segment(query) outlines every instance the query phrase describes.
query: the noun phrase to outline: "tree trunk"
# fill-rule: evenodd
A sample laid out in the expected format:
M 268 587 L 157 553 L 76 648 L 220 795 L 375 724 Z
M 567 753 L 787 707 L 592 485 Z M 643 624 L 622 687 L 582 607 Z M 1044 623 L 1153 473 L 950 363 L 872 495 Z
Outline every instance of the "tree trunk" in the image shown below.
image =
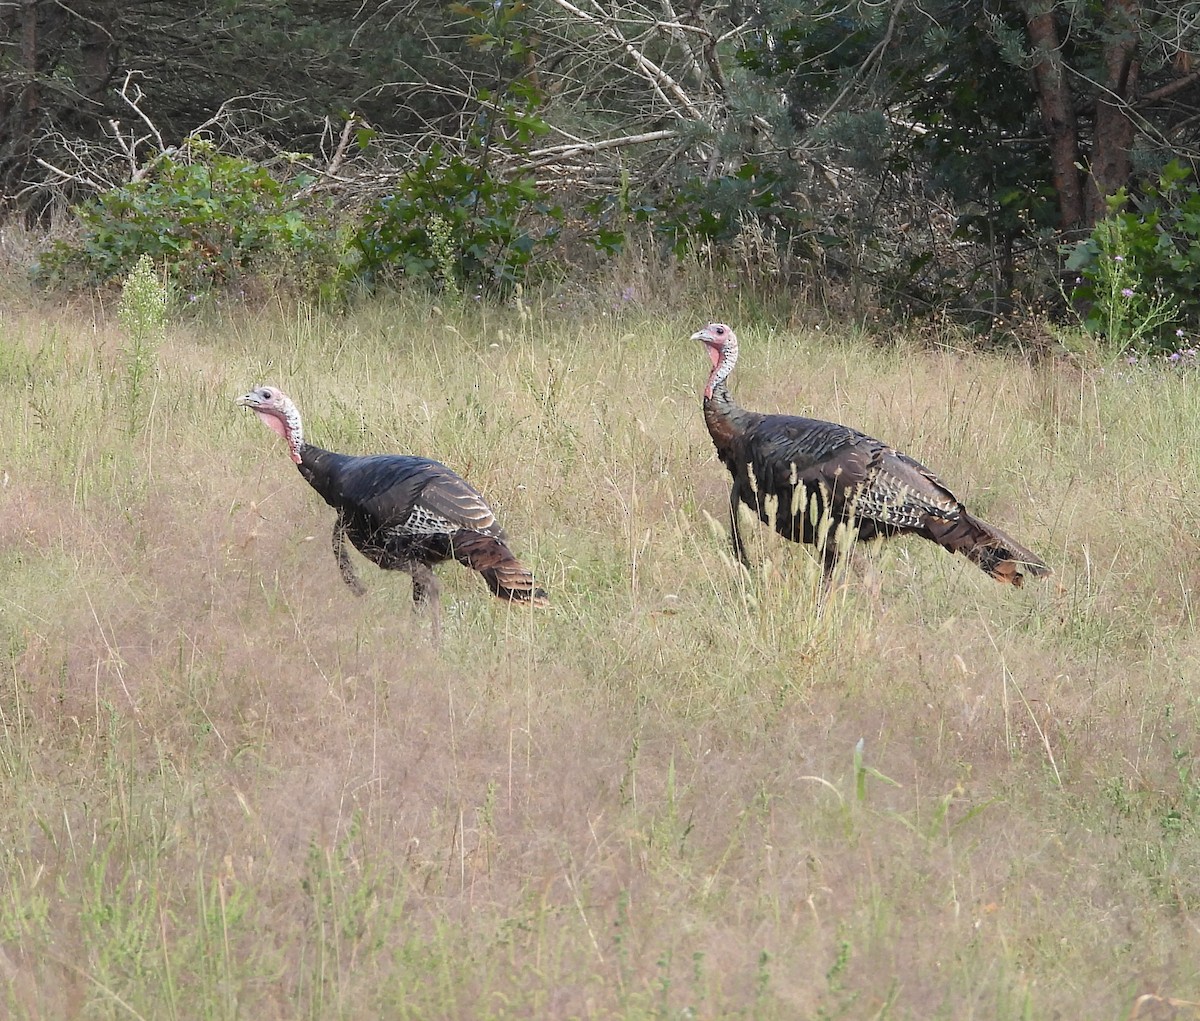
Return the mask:
M 1035 2 L 1025 5 L 1028 32 L 1034 49 L 1033 75 L 1042 119 L 1049 138 L 1053 183 L 1057 194 L 1060 213 L 1060 228 L 1064 236 L 1069 237 L 1089 227 L 1084 196 L 1083 176 L 1077 165 L 1079 161 L 1079 132 L 1073 104 L 1074 100 L 1065 72 L 1056 23 L 1052 12 Z
M 40 94 L 37 81 L 38 63 L 38 0 L 23 0 L 21 15 L 21 62 L 26 80 L 21 105 L 21 112 L 27 122 L 31 122 L 39 105 Z
M 10 121 L 14 108 L 19 86 L 12 75 L 0 76 L 0 160 L 7 150 L 11 129 Z M 18 12 L 14 7 L 0 7 L 0 40 L 12 40 L 17 36 Z M 6 51 L 11 48 L 11 42 L 4 47 Z
M 1135 125 L 1128 112 L 1136 97 L 1140 64 L 1137 55 L 1140 42 L 1140 12 L 1137 0 L 1107 0 L 1105 24 L 1109 31 L 1104 44 L 1103 60 L 1104 76 L 1096 104 L 1093 149 L 1091 162 L 1092 180 L 1087 192 L 1087 212 L 1089 225 L 1102 218 L 1107 214 L 1106 199 L 1129 182 L 1132 170 L 1130 154 L 1135 134 Z
M 0 196 L 19 180 L 21 169 L 26 161 L 40 106 L 40 92 L 38 84 L 39 59 L 38 0 L 20 0 L 19 4 L 9 5 L 0 24 L 6 37 L 13 41 L 9 46 L 11 71 L 0 79 Z
M 118 21 L 118 6 L 114 0 L 101 0 L 86 8 L 87 22 L 83 29 L 80 43 L 81 61 L 81 73 L 76 84 L 83 96 L 101 106 L 113 83 L 118 55 L 118 47 L 115 35 Z

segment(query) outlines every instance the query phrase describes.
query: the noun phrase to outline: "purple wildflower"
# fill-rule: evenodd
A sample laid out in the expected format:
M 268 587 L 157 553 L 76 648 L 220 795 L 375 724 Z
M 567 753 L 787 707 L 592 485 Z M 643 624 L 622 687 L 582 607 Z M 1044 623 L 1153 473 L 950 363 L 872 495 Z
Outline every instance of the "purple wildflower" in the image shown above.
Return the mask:
M 1121 291 L 1121 295 L 1126 298 L 1131 298 L 1134 294 L 1133 288 L 1123 288 Z

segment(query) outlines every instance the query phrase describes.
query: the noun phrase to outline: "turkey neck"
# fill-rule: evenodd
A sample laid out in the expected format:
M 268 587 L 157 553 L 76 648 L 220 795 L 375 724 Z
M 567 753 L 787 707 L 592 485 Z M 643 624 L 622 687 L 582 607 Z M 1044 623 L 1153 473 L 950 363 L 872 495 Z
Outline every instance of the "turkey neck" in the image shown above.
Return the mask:
M 334 469 L 346 460 L 346 455 L 337 454 L 306 443 L 300 449 L 300 460 L 297 465 L 299 472 L 312 487 L 332 506 L 336 508 L 340 506 L 341 494 L 333 479 Z
M 731 470 L 735 469 L 729 459 L 733 454 L 737 441 L 761 416 L 739 406 L 732 397 L 724 380 L 714 385 L 711 398 L 705 398 L 703 404 L 704 419 L 719 455 Z

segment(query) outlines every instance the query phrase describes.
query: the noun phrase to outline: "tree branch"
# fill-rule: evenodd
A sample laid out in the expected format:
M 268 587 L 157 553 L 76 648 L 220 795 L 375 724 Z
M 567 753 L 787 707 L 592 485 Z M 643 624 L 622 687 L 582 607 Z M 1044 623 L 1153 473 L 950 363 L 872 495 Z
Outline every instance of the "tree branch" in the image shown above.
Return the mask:
M 652 82 L 663 99 L 667 100 L 666 93 L 670 93 L 691 119 L 701 121 L 703 117 L 700 110 L 671 75 L 636 49 L 616 27 L 605 25 L 596 17 L 582 10 L 568 0 L 552 0 L 559 8 L 588 23 L 621 47 L 635 64 Z M 681 119 L 685 119 L 678 111 L 673 109 L 674 114 Z
M 529 152 L 519 159 L 519 165 L 513 169 L 527 171 L 584 155 L 588 155 L 609 149 L 655 142 L 678 137 L 678 132 L 670 129 L 654 131 L 591 142 L 585 141 L 547 147 Z
M 1188 74 L 1156 89 L 1143 94 L 1139 99 L 1138 106 L 1156 102 L 1170 97 L 1200 81 L 1200 70 Z
M 813 127 L 820 127 L 826 120 L 841 104 L 844 99 L 868 70 L 882 55 L 889 45 L 894 35 L 900 12 L 907 0 L 897 0 L 891 14 L 884 36 L 872 49 L 854 73 L 851 79 L 816 120 Z

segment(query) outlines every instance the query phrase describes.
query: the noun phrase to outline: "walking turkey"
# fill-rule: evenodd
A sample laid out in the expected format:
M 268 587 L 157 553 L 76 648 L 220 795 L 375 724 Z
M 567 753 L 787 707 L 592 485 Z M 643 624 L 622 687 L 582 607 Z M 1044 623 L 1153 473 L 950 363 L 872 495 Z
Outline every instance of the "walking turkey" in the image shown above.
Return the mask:
M 831 578 L 844 542 L 907 534 L 919 535 L 954 553 L 961 553 L 996 580 L 1020 587 L 1025 573 L 1038 578 L 1053 573 L 1041 558 L 1000 530 L 974 517 L 930 469 L 885 443 L 843 425 L 803 417 L 754 413 L 737 406 L 725 385 L 737 362 L 738 342 L 733 329 L 714 322 L 691 336 L 705 345 L 713 366 L 704 391 L 703 414 L 719 457 L 733 476 L 730 504 L 733 551 L 743 565 L 749 566 L 738 523 L 738 506 L 743 503 L 786 539 L 816 545 L 821 553 L 826 580 Z
M 431 567 L 451 558 L 480 573 L 495 596 L 515 602 L 548 605 L 548 596 L 506 546 L 506 535 L 482 495 L 446 465 L 425 457 L 397 455 L 351 456 L 330 452 L 305 442 L 300 414 L 293 401 L 276 387 L 262 386 L 238 398 L 237 403 L 254 411 L 271 428 L 288 442 L 290 453 L 301 474 L 337 513 L 331 541 L 343 579 L 357 596 L 367 591 L 357 576 L 345 545 L 346 537 L 369 560 L 384 569 L 406 571 L 412 578 L 414 604 L 431 606 L 434 639 L 440 631 L 439 587 Z

